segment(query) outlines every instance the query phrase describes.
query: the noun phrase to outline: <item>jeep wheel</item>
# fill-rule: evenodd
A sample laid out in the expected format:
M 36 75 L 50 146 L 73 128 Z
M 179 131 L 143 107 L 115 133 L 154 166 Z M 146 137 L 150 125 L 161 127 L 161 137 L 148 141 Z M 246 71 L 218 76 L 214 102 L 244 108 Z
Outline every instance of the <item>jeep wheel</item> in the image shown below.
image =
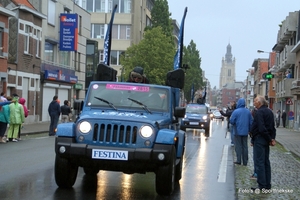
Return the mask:
M 182 170 L 183 160 L 182 162 L 183 156 L 182 158 L 181 156 L 180 161 L 176 166 L 175 171 L 175 181 L 178 182 L 182 177 Z
M 55 180 L 57 185 L 62 188 L 71 188 L 74 184 L 76 180 L 78 171 L 78 166 L 74 164 L 72 164 L 69 160 L 56 155 L 55 162 L 55 166 L 54 170 L 55 176 Z
M 83 168 L 83 169 L 86 175 L 91 176 L 96 176 L 98 174 L 99 170 L 97 169 L 86 167 Z
M 160 195 L 169 195 L 173 192 L 174 188 L 175 178 L 175 164 L 176 158 L 175 151 L 175 147 L 173 146 L 172 148 L 170 160 L 168 165 L 159 167 L 159 168 L 156 172 L 156 192 Z

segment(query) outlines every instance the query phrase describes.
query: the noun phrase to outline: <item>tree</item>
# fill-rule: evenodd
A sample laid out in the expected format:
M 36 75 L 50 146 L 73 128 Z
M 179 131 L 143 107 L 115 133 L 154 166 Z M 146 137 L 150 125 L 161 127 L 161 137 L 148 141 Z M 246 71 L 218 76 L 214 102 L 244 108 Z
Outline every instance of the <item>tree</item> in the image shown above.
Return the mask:
M 151 17 L 152 27 L 146 27 L 145 30 L 148 30 L 153 28 L 160 27 L 162 28 L 164 34 L 173 42 L 172 38 L 173 28 L 172 23 L 171 14 L 169 11 L 168 1 L 166 0 L 155 0 L 154 3 L 153 7 L 151 11 Z
M 189 68 L 186 70 L 184 90 L 185 97 L 189 103 L 192 99 L 191 98 L 191 89 L 194 83 L 194 92 L 198 90 L 203 88 L 204 85 L 202 77 L 202 70 L 200 66 L 201 64 L 201 60 L 199 52 L 196 48 L 196 44 L 195 44 L 192 39 L 190 43 L 187 47 L 184 47 L 183 52 L 183 63 L 188 65 Z
M 173 70 L 173 61 L 175 53 L 174 45 L 167 41 L 167 36 L 163 32 L 162 27 L 158 27 L 145 31 L 144 39 L 143 39 L 137 44 L 130 47 L 126 50 L 124 55 L 121 56 L 121 64 L 125 70 L 125 81 L 132 70 L 136 66 L 140 66 L 144 68 L 144 72 L 146 76 L 149 80 L 151 84 L 155 84 L 164 85 L 166 80 L 166 76 L 167 72 Z

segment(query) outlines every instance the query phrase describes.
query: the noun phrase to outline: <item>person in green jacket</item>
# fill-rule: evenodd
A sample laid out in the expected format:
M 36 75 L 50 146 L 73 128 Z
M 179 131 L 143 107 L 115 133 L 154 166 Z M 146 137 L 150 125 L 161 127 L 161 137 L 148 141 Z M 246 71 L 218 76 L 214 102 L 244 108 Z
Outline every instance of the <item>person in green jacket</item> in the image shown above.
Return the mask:
M 17 94 L 13 94 L 13 99 L 14 103 L 12 103 L 9 105 L 10 111 L 10 122 L 8 132 L 8 140 L 11 141 L 15 142 L 19 141 L 17 139 L 20 126 L 24 123 L 25 119 L 24 110 L 21 104 L 18 103 L 19 97 Z

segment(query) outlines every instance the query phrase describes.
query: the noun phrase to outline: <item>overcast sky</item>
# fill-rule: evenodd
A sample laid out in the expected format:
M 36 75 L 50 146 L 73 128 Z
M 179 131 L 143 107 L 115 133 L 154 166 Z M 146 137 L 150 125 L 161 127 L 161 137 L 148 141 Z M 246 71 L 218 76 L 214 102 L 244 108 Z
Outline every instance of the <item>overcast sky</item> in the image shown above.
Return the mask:
M 185 7 L 189 8 L 185 19 L 184 40 L 184 45 L 187 46 L 192 39 L 196 44 L 197 49 L 200 51 L 200 56 L 202 60 L 201 67 L 212 86 L 219 88 L 219 80 L 222 57 L 225 57 L 227 45 L 230 43 L 232 47 L 232 53 L 236 60 L 236 81 L 245 81 L 247 74 L 246 70 L 252 66 L 254 59 L 259 58 L 268 58 L 269 55 L 264 53 L 257 53 L 257 50 L 262 50 L 268 52 L 272 51 L 273 46 L 276 44 L 277 36 L 279 29 L 279 24 L 292 12 L 300 10 L 300 0 L 253 0 L 249 1 L 237 0 L 208 0 L 204 1 L 196 0 L 168 0 L 169 8 L 172 18 L 177 20 L 178 24 L 180 25 L 183 15 Z

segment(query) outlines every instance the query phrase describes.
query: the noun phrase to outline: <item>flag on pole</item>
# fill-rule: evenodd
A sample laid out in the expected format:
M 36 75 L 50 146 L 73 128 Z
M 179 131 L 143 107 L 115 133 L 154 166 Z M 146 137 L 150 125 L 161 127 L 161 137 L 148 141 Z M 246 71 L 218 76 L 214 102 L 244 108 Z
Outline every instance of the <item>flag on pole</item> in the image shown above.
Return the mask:
M 192 84 L 191 93 L 191 102 L 193 102 L 194 98 L 194 83 Z
M 112 28 L 113 24 L 114 16 L 117 9 L 117 4 L 116 4 L 112 12 L 110 23 L 109 22 L 108 26 L 105 39 L 104 42 L 104 50 L 103 52 L 104 56 L 103 63 L 107 65 L 111 64 L 110 63 L 110 59 L 111 43 Z
M 184 30 L 184 23 L 187 11 L 187 6 L 184 11 L 184 13 L 181 24 L 179 33 L 178 38 L 178 46 L 177 51 L 174 58 L 174 70 L 180 68 L 181 68 L 182 62 L 182 54 L 183 46 Z

